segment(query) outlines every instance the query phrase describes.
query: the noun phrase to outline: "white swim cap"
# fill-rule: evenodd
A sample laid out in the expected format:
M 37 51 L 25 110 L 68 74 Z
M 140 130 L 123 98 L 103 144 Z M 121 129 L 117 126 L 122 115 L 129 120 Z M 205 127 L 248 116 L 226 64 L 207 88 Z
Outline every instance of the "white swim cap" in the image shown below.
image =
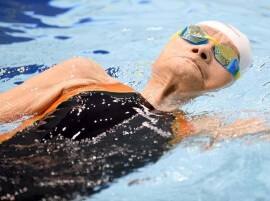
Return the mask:
M 240 75 L 251 65 L 252 61 L 252 56 L 250 43 L 246 35 L 245 35 L 238 30 L 234 27 L 232 25 L 223 23 L 218 21 L 204 21 L 197 24 L 198 25 L 205 25 L 217 30 L 221 32 L 229 38 L 238 50 L 240 55 L 240 65 L 239 63 L 240 71 Z

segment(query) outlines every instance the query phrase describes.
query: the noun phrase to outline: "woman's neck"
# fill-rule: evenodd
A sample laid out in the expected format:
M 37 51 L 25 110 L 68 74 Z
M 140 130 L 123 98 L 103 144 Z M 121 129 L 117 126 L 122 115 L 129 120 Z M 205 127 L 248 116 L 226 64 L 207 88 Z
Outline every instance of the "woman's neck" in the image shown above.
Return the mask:
M 152 79 L 148 81 L 148 82 L 141 94 L 149 103 L 151 103 L 154 108 L 161 111 L 165 111 L 169 112 L 178 110 L 179 106 L 183 104 L 187 99 L 182 97 L 178 94 L 176 92 L 176 87 L 170 79 L 161 80 L 159 79 L 155 79 L 155 77 L 152 77 Z

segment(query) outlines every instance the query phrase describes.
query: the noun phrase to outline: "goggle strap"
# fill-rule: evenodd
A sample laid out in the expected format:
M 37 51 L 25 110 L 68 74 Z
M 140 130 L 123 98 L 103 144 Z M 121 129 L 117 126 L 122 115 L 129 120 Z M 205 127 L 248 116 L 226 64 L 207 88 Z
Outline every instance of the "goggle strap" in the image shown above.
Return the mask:
M 240 78 L 240 71 L 238 71 L 234 77 L 236 80 Z
M 179 32 L 176 32 L 176 33 L 172 35 L 170 39 L 172 39 L 176 38 L 179 34 Z

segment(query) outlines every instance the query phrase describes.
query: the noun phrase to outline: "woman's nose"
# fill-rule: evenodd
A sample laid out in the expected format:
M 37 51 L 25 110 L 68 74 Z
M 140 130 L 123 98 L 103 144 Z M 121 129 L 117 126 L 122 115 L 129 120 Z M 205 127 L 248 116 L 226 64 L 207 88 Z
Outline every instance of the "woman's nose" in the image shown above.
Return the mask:
M 201 47 L 194 47 L 191 49 L 192 53 L 196 54 L 203 60 L 207 63 L 209 63 L 211 59 L 211 55 L 208 49 L 210 49 L 210 47 L 206 47 L 208 48 L 204 47 L 200 46 Z

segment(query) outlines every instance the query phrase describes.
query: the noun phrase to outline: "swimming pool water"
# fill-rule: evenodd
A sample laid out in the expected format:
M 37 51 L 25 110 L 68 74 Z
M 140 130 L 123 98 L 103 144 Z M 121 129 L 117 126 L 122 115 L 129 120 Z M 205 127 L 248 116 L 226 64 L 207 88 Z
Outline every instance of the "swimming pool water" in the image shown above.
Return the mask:
M 92 1 L 80 0 L 75 2 L 70 0 L 45 1 L 20 0 L 0 1 L 0 91 L 4 91 L 21 83 L 30 77 L 46 69 L 52 65 L 73 56 L 82 56 L 94 59 L 103 65 L 114 76 L 138 90 L 142 89 L 150 74 L 150 66 L 159 53 L 162 47 L 173 33 L 187 24 L 194 23 L 204 20 L 221 20 L 232 24 L 248 35 L 252 43 L 254 58 L 253 65 L 244 76 L 233 85 L 221 91 L 209 93 L 184 106 L 184 110 L 192 114 L 220 115 L 228 121 L 240 118 L 253 117 L 265 118 L 269 124 L 270 88 L 269 80 L 270 66 L 270 26 L 270 8 L 268 0 L 237 0 L 200 1 L 176 0 L 167 1 L 157 0 L 112 0 Z M 270 135 L 266 132 L 252 135 L 239 139 L 229 140 L 215 144 L 213 148 L 205 151 L 204 146 L 208 142 L 208 137 L 195 137 L 186 140 L 168 153 L 160 160 L 116 181 L 108 188 L 93 196 L 89 200 L 104 201 L 109 199 L 117 201 L 150 200 L 178 201 L 213 200 L 227 201 L 232 200 L 269 200 L 270 185 L 269 172 L 270 141 L 262 137 Z M 0 125 L 0 130 L 10 129 L 14 124 Z

